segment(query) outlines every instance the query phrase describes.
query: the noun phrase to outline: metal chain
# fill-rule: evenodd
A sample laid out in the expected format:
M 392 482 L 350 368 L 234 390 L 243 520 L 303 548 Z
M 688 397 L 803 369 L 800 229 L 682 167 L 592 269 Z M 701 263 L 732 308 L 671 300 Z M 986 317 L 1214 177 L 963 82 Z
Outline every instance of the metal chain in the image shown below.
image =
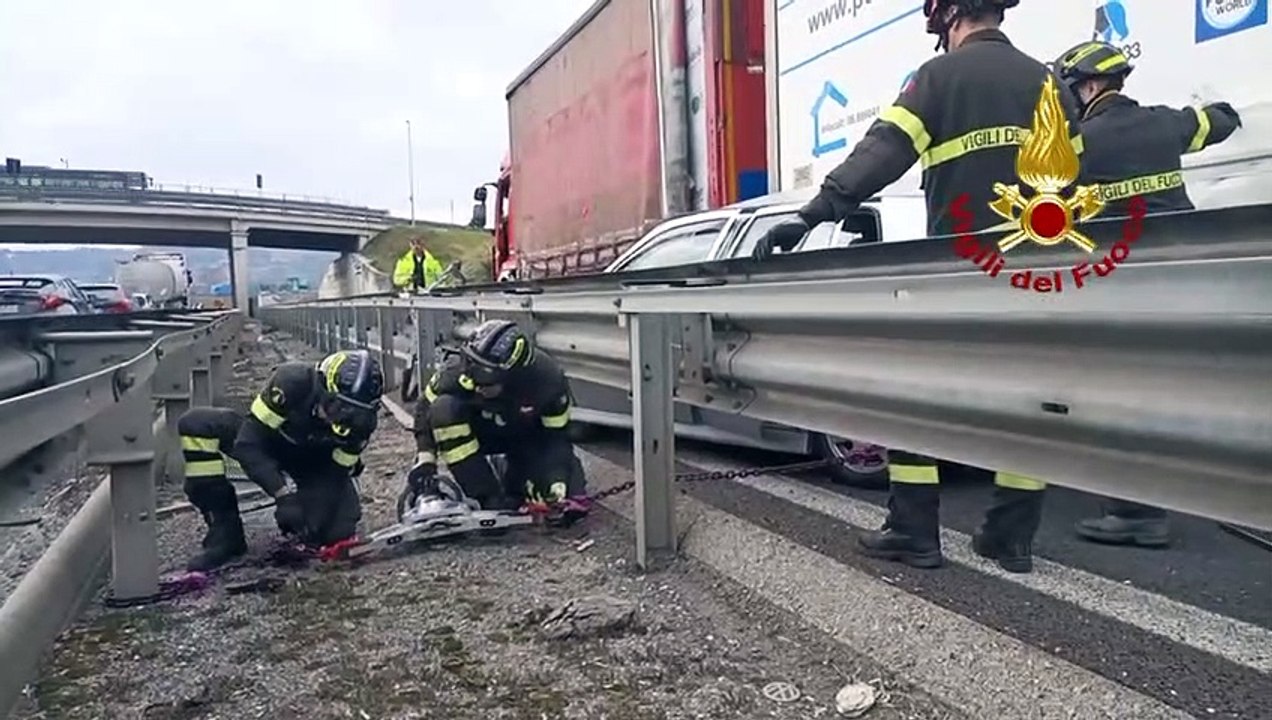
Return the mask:
M 821 469 L 840 462 L 831 458 L 811 461 L 728 470 L 712 470 L 688 473 L 679 473 L 674 476 L 674 482 L 684 483 L 729 480 L 772 474 L 788 473 Z M 620 494 L 636 488 L 636 480 L 630 480 L 588 496 L 594 502 Z

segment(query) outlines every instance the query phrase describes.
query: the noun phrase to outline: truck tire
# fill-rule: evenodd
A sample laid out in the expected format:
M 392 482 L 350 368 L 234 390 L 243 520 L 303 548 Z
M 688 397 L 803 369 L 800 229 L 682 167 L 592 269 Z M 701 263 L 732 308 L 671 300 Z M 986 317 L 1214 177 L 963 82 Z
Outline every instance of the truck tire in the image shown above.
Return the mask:
M 863 488 L 880 489 L 888 487 L 888 478 L 886 449 L 879 446 L 821 434 L 813 434 L 810 438 L 810 445 L 814 455 L 819 458 L 834 461 L 826 470 L 833 483 Z

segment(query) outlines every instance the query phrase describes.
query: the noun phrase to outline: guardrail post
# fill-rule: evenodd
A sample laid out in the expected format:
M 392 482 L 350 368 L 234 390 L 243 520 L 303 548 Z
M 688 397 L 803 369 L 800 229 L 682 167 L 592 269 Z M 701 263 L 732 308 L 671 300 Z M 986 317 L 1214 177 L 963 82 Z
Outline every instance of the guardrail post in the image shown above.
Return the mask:
M 389 387 L 384 388 L 387 390 L 394 385 L 396 379 L 400 374 L 395 371 L 396 359 L 395 351 L 396 334 L 393 319 L 395 307 L 375 307 L 377 333 L 379 338 L 381 367 Z
M 209 390 L 211 398 L 211 403 L 215 406 L 222 406 L 225 401 L 225 391 L 229 375 L 230 365 L 226 357 L 227 347 L 217 338 L 213 338 L 209 354 L 209 369 L 208 376 L 210 385 Z
M 352 306 L 346 306 L 339 309 L 340 329 L 336 347 L 333 349 L 338 350 L 350 345 L 353 334 L 358 321 L 356 308 Z
M 636 558 L 639 567 L 647 570 L 655 554 L 675 551 L 674 497 L 673 492 L 674 464 L 672 324 L 675 317 L 663 314 L 625 314 L 629 326 L 634 440 L 635 477 L 636 483 L 635 510 L 637 543 Z
M 154 416 L 152 403 L 153 379 L 159 360 L 154 354 L 146 356 L 114 371 L 111 385 L 118 402 L 85 424 L 88 465 L 109 466 L 110 497 L 112 520 L 112 588 L 115 596 L 124 599 L 147 596 L 157 592 L 159 563 L 155 522 L 155 490 L 153 464 L 155 457 Z M 154 341 L 154 335 L 146 330 L 96 333 L 65 333 L 51 339 L 56 343 L 59 360 L 77 375 L 123 363 L 142 354 Z
M 192 407 L 204 407 L 211 406 L 213 402 L 213 394 L 211 372 L 211 359 L 207 347 L 206 337 L 201 337 L 197 342 L 191 356 L 191 384 L 190 403 Z
M 415 329 L 417 366 L 419 387 L 423 388 L 431 378 L 437 358 L 437 346 L 452 343 L 456 316 L 453 311 L 416 308 L 412 310 Z
M 354 338 L 353 343 L 355 348 L 368 348 L 369 344 L 369 332 L 371 319 L 366 311 L 355 306 L 352 309 L 354 321 Z
M 162 405 L 166 430 L 165 441 L 172 442 L 178 437 L 177 421 L 191 406 L 191 351 L 188 345 L 167 350 L 161 359 L 152 384 L 152 398 Z M 179 447 L 169 447 L 162 477 L 168 479 L 180 477 L 182 460 Z

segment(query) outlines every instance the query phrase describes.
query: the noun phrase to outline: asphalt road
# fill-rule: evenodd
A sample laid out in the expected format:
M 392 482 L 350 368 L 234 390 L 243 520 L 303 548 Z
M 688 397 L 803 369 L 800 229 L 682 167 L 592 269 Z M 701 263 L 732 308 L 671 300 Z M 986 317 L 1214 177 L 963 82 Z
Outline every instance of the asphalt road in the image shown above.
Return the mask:
M 1215 522 L 1183 515 L 1171 516 L 1175 542 L 1167 549 L 1124 548 L 1087 543 L 1072 535 L 1073 522 L 1099 511 L 1099 498 L 1063 488 L 1051 488 L 1035 551 L 1042 561 L 1031 576 L 1011 576 L 971 556 L 966 537 L 979 525 L 991 488 L 975 481 L 950 482 L 943 491 L 944 548 L 951 562 L 943 570 L 923 571 L 862 557 L 853 550 L 858 532 L 875 528 L 884 511 L 887 493 L 833 485 L 815 474 L 797 478 L 766 476 L 743 480 L 683 484 L 686 495 L 830 558 L 842 565 L 874 576 L 934 604 L 1199 718 L 1272 718 L 1272 552 L 1223 531 Z M 677 451 L 681 472 L 774 465 L 792 461 L 790 456 L 680 441 Z M 632 465 L 629 433 L 607 432 L 598 440 L 581 446 L 587 451 L 629 469 Z

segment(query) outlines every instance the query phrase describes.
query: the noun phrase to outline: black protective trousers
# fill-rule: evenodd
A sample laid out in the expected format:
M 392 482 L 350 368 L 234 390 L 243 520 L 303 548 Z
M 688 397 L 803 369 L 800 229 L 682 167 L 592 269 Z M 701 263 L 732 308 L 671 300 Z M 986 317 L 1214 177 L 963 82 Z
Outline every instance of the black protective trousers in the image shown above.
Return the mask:
M 306 531 L 301 539 L 310 545 L 325 545 L 353 536 L 361 517 L 360 499 L 348 469 L 340 466 L 330 459 L 330 452 L 291 444 L 279 435 L 268 450 L 281 469 L 294 480 L 306 517 Z M 243 463 L 233 450 L 241 425 L 248 420 L 240 413 L 224 408 L 199 407 L 186 411 L 178 421 L 185 471 L 184 491 L 191 503 L 207 517 L 217 515 L 238 515 L 236 492 L 226 474 L 226 456 Z M 245 465 L 244 469 L 251 477 L 251 468 Z
M 585 480 L 583 470 L 566 430 L 542 427 L 537 418 L 509 422 L 495 415 L 483 412 L 474 404 L 452 395 L 442 395 L 431 404 L 429 415 L 439 459 L 446 465 L 465 493 L 486 507 L 498 497 L 511 504 L 518 504 L 532 494 L 546 496 L 554 483 L 565 483 L 568 497 L 585 493 Z M 504 455 L 506 466 L 502 478 L 496 478 L 487 458 L 494 455 Z

